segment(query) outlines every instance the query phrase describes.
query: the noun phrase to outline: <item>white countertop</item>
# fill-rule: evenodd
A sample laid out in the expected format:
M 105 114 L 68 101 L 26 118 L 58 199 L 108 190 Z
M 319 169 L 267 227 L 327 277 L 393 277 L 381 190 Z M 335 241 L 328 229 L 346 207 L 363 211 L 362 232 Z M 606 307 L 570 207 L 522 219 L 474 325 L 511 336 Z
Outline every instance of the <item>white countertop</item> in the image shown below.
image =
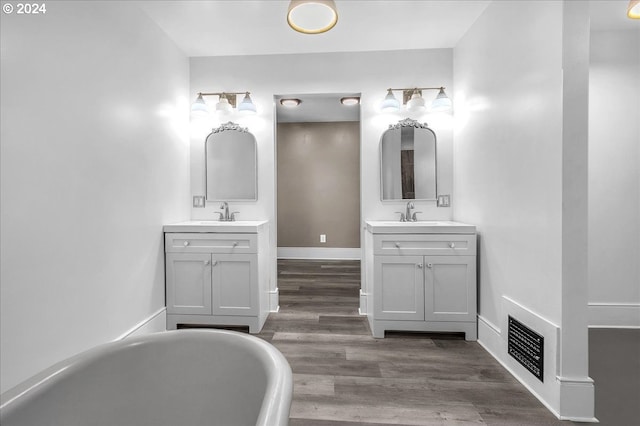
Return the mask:
M 257 221 L 216 221 L 194 220 L 165 225 L 164 224 L 163 231 L 173 233 L 189 232 L 212 233 L 256 233 L 269 222 L 265 220 Z
M 431 221 L 425 220 L 414 222 L 386 221 L 366 221 L 367 230 L 372 233 L 389 234 L 439 234 L 443 233 L 450 234 L 475 234 L 476 230 L 475 226 L 458 222 L 448 221 Z

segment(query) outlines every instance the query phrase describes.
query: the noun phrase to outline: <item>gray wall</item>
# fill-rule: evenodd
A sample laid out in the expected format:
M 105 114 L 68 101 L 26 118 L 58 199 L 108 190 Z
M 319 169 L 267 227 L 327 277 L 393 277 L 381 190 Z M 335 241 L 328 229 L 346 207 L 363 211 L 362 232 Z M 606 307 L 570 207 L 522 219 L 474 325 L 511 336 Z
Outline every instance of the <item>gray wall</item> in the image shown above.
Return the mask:
M 322 123 L 279 123 L 277 127 L 277 199 L 278 247 L 319 247 L 356 248 L 360 247 L 359 223 L 360 219 L 360 182 L 359 151 L 360 137 L 359 122 L 326 122 Z M 327 243 L 320 243 L 320 234 L 327 234 Z

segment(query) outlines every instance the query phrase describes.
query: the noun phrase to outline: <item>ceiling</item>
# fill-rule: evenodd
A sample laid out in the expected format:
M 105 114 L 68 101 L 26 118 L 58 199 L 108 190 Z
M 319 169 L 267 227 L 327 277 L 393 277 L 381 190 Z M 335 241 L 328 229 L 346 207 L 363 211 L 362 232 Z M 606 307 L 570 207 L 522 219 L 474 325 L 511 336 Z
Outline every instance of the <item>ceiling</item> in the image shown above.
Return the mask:
M 288 26 L 286 19 L 289 0 L 232 0 L 188 1 L 140 1 L 139 5 L 177 44 L 189 56 L 216 56 L 278 54 L 445 48 L 453 48 L 468 29 L 482 13 L 491 1 L 477 0 L 456 1 L 416 0 L 336 0 L 339 17 L 336 27 L 324 34 L 312 35 L 297 33 Z
M 278 123 L 297 122 L 327 122 L 350 121 L 360 121 L 360 109 L 359 105 L 353 105 L 349 106 L 341 104 L 340 99 L 344 97 L 360 97 L 360 93 L 344 93 L 342 94 L 320 94 L 276 95 L 276 114 Z M 281 105 L 279 100 L 285 98 L 296 98 L 302 101 L 297 107 L 286 107 Z
M 205 0 L 161 1 L 148 0 L 136 2 L 177 44 L 187 56 L 216 56 L 309 53 L 442 48 L 453 48 L 491 2 L 480 0 L 335 0 L 339 14 L 338 24 L 329 32 L 316 35 L 300 34 L 291 29 L 285 21 L 289 0 Z M 640 22 L 626 18 L 627 0 L 594 0 L 588 2 L 593 29 L 598 30 L 639 28 Z
M 193 1 L 148 0 L 136 2 L 140 8 L 168 34 L 188 57 L 371 51 L 441 48 L 453 48 L 492 1 L 474 0 L 335 0 L 339 15 L 338 25 L 327 33 L 315 35 L 299 34 L 285 23 L 289 0 L 203 0 Z M 304 103 L 294 109 L 286 109 L 278 105 L 278 119 L 282 122 L 305 121 L 339 121 L 357 119 L 360 110 L 346 108 L 339 104 L 339 98 L 348 94 L 330 94 L 323 96 L 299 94 Z M 598 31 L 617 29 L 640 29 L 640 21 L 628 19 L 626 15 L 627 0 L 593 0 L 588 2 L 592 29 Z M 519 2 L 523 0 L 495 0 Z

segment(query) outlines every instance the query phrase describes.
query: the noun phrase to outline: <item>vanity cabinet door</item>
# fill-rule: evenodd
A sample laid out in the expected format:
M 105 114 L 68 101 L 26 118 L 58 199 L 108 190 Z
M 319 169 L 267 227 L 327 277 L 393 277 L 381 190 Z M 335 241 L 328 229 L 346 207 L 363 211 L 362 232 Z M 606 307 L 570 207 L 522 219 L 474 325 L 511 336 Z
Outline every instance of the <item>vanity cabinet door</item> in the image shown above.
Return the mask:
M 476 270 L 475 256 L 424 256 L 425 287 L 425 321 L 476 321 L 476 288 L 475 284 Z
M 374 280 L 374 315 L 376 319 L 385 320 L 424 320 L 424 276 L 422 266 L 423 256 L 374 256 L 374 276 L 378 278 Z
M 166 298 L 168 314 L 193 314 L 208 315 L 212 314 L 211 289 L 211 254 L 205 253 L 166 253 Z
M 244 254 L 214 254 L 211 270 L 212 275 L 213 303 L 213 315 L 237 315 L 246 316 L 258 314 L 257 256 Z

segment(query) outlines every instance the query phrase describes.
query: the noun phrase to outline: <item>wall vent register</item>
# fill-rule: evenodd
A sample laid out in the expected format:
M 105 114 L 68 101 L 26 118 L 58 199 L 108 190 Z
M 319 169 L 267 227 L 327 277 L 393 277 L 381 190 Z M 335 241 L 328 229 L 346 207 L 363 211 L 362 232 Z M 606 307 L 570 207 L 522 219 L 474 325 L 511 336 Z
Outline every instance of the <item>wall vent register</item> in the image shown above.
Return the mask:
M 544 372 L 544 337 L 524 325 L 509 315 L 508 320 L 508 353 L 536 377 L 542 382 L 544 382 L 543 378 Z

